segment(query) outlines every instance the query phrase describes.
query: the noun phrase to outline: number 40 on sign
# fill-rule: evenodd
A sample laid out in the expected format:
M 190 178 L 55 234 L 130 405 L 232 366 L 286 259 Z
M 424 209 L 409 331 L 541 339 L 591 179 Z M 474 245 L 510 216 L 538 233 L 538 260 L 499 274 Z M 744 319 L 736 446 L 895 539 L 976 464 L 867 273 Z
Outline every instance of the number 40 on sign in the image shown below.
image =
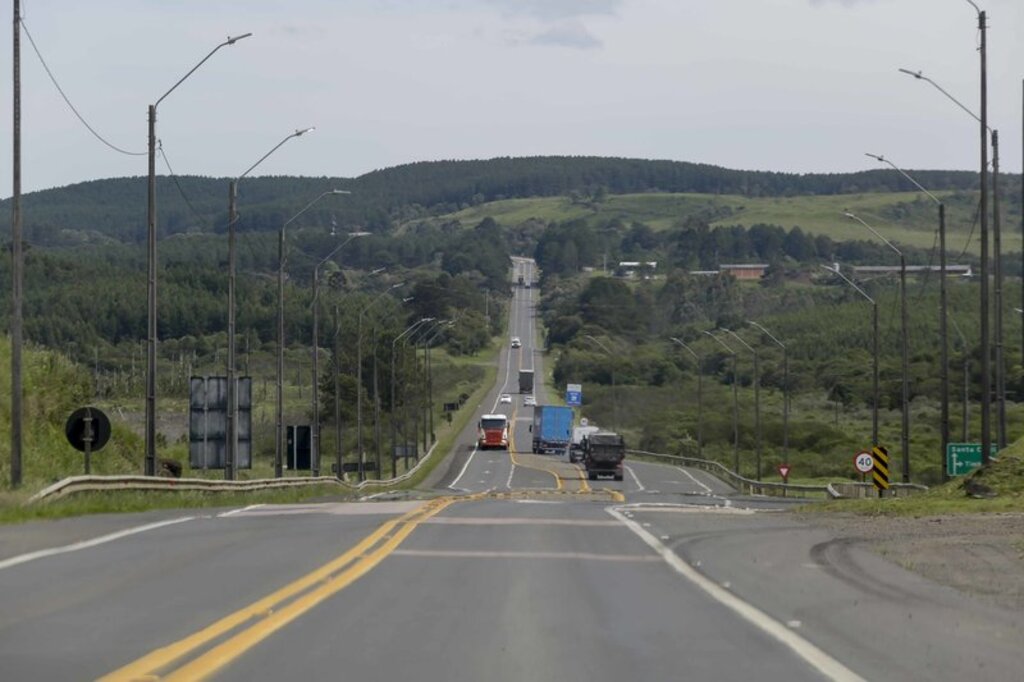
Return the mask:
M 865 451 L 861 451 L 856 454 L 854 458 L 855 469 L 862 474 L 867 474 L 871 473 L 874 467 L 874 459 L 871 453 Z

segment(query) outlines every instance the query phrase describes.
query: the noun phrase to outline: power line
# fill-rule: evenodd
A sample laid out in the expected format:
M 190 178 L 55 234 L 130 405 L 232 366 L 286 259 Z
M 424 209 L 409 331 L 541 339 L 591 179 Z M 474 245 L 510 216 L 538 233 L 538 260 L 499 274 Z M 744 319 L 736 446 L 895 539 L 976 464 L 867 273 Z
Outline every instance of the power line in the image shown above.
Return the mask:
M 94 136 L 102 143 L 113 150 L 122 154 L 134 156 L 139 156 L 146 155 L 146 151 L 136 152 L 129 151 L 121 148 L 108 141 L 104 138 L 89 124 L 72 103 L 56 79 L 54 75 L 48 66 L 29 31 L 23 17 L 20 17 L 19 22 L 35 53 L 40 62 L 51 81 L 69 108 L 90 133 Z
M 177 176 L 173 170 L 165 153 L 162 146 L 162 141 L 159 141 L 157 148 L 168 170 L 168 172 L 176 187 L 180 195 L 192 213 L 197 222 L 209 228 L 211 224 L 205 217 L 201 215 L 191 202 L 181 185 Z

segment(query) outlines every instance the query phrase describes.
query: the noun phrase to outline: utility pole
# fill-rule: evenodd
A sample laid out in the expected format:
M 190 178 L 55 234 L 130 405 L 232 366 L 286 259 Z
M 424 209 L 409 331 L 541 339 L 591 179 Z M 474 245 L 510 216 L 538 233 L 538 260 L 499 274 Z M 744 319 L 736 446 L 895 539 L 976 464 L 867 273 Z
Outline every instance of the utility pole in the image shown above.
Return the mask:
M 13 139 L 12 208 L 12 309 L 10 326 L 11 342 L 11 487 L 18 488 L 22 481 L 23 402 L 22 371 L 22 321 L 23 270 L 21 195 L 21 94 L 20 71 L 20 0 L 13 0 L 13 119 L 12 133 Z
M 1001 259 L 1001 223 L 999 193 L 999 137 L 998 130 L 991 130 L 992 156 L 992 198 L 993 214 L 992 219 L 994 290 L 993 294 L 995 338 L 995 369 L 997 412 L 997 427 L 998 447 L 1003 450 L 1007 445 L 1005 391 L 1005 375 L 1003 321 L 1003 271 Z
M 722 330 L 729 334 L 738 341 L 753 354 L 753 378 L 755 402 L 755 433 L 756 451 L 755 464 L 756 480 L 761 481 L 762 440 L 760 410 L 759 388 L 760 384 L 759 363 L 759 354 L 756 348 L 753 347 L 732 330 L 722 328 Z
M 981 188 L 980 205 L 980 256 L 981 300 L 980 305 L 981 385 L 981 422 L 982 466 L 990 463 L 991 438 L 991 349 L 989 327 L 989 313 L 990 309 L 989 290 L 988 178 L 987 71 L 987 23 L 985 11 L 977 10 L 980 41 L 980 181 Z

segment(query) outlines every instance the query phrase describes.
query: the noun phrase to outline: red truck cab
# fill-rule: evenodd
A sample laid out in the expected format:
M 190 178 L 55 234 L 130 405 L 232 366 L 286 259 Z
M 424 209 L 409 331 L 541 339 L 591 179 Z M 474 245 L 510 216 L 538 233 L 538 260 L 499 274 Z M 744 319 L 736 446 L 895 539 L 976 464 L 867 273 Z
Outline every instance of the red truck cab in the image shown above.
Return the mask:
M 486 414 L 482 416 L 478 426 L 478 446 L 480 450 L 493 448 L 508 449 L 509 442 L 508 423 L 508 419 L 506 415 L 500 414 Z

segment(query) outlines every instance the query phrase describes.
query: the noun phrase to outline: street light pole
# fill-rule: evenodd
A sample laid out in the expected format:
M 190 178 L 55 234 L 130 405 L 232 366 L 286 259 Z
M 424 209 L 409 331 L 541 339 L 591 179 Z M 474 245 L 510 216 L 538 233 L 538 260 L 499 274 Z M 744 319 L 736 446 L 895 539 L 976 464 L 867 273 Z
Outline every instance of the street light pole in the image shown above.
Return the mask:
M 293 222 L 326 196 L 347 193 L 341 190 L 334 189 L 322 193 L 314 199 L 284 223 L 279 230 L 278 249 L 278 272 L 277 349 L 276 439 L 275 456 L 275 475 L 278 479 L 283 476 L 283 457 L 285 446 L 284 413 L 283 402 L 284 363 L 284 272 L 286 261 L 286 244 L 285 239 L 287 226 Z
M 432 363 L 430 351 L 434 341 L 441 332 L 455 324 L 456 320 L 452 319 L 446 321 L 435 328 L 429 338 L 425 338 L 424 348 L 425 360 L 425 368 L 427 392 L 427 398 L 426 411 L 424 423 L 424 447 L 426 452 L 427 444 L 426 436 L 427 430 L 427 424 L 429 418 L 429 432 L 431 445 L 436 442 L 436 436 L 434 428 L 434 411 L 433 392 Z
M 987 15 L 973 0 L 967 0 L 977 14 L 979 37 L 980 71 L 980 116 L 976 115 L 936 83 L 922 74 L 901 68 L 900 71 L 932 85 L 978 122 L 980 127 L 980 204 L 979 208 L 980 256 L 980 312 L 981 380 L 981 424 L 982 464 L 987 465 L 990 460 L 991 438 L 991 347 L 989 323 L 990 308 L 989 302 L 988 187 L 988 138 L 989 128 L 987 122 Z M 997 364 L 997 372 L 1002 369 Z
M 157 259 L 155 162 L 156 150 L 156 111 L 160 103 L 220 49 L 252 35 L 250 32 L 236 37 L 230 37 L 212 50 L 154 103 L 148 107 L 148 173 L 147 196 L 147 253 L 148 269 L 147 334 L 148 339 L 147 346 L 146 413 L 144 472 L 147 476 L 156 476 L 156 405 L 157 401 L 156 366 L 158 326 L 157 321 Z M 15 30 L 19 29 L 16 23 Z
M 860 223 L 898 255 L 900 260 L 901 335 L 902 394 L 901 444 L 902 456 L 902 480 L 905 484 L 910 482 L 910 466 L 909 425 L 910 419 L 909 404 L 910 400 L 909 391 L 909 337 L 906 280 L 906 255 L 870 225 L 851 212 L 845 211 L 843 215 Z
M 760 385 L 759 362 L 759 352 L 733 331 L 725 328 L 720 328 L 725 332 L 731 335 L 753 354 L 754 364 L 754 371 L 753 376 L 755 403 L 755 433 L 756 453 L 755 462 L 756 480 L 761 481 L 762 443 L 762 435 L 760 411 L 759 389 Z
M 763 326 L 755 321 L 750 320 L 747 322 L 759 330 L 782 349 L 784 378 L 783 379 L 783 461 L 788 463 L 788 444 L 789 398 L 789 382 L 788 355 L 786 345 L 773 335 Z
M 332 250 L 314 266 L 312 285 L 312 388 L 311 392 L 312 406 L 311 449 L 311 460 L 312 473 L 314 477 L 320 475 L 320 455 L 319 444 L 320 440 L 319 393 L 319 302 L 318 298 L 319 290 L 320 268 L 352 240 L 356 238 L 369 235 L 369 232 L 348 232 L 348 238 Z
M 938 205 L 939 221 L 940 283 L 940 395 L 941 399 L 940 430 L 941 447 L 940 456 L 940 470 L 944 471 L 947 446 L 950 439 L 948 332 L 947 265 L 945 215 L 945 203 L 927 190 L 911 176 L 882 155 L 866 154 L 866 155 L 888 165 L 899 173 Z
M 300 136 L 315 129 L 311 127 L 298 130 L 287 136 L 239 176 L 229 183 L 228 236 L 228 269 L 227 382 L 227 438 L 224 473 L 226 480 L 234 480 L 236 476 L 237 460 L 237 421 L 238 415 L 236 375 L 236 253 L 237 193 L 238 183 L 279 148 L 292 138 Z
M 362 411 L 362 395 L 363 391 L 362 372 L 362 322 L 364 314 L 383 296 L 393 290 L 403 285 L 402 283 L 396 283 L 381 292 L 359 311 L 357 330 L 357 447 L 359 467 L 359 481 L 365 480 L 365 454 L 363 444 Z M 378 471 L 378 478 L 381 473 Z
M 23 417 L 22 353 L 23 333 L 23 268 L 24 262 L 22 237 L 21 186 L 21 93 L 20 70 L 20 31 L 21 13 L 19 0 L 13 2 L 13 141 L 12 150 L 13 162 L 11 207 L 12 301 L 10 329 L 11 339 L 11 438 L 10 479 L 12 488 L 18 488 L 22 481 Z
M 838 276 L 849 285 L 870 303 L 872 307 L 872 320 L 873 340 L 872 344 L 873 364 L 872 439 L 872 446 L 880 445 L 878 436 L 879 428 L 878 412 L 879 404 L 879 342 L 878 309 L 877 301 L 870 296 L 860 287 L 850 279 L 843 275 L 839 268 L 837 263 L 834 269 L 826 265 L 820 265 L 827 271 Z
M 703 370 L 700 357 L 685 343 L 676 337 L 670 337 L 671 340 L 686 350 L 693 358 L 697 366 L 698 382 L 697 392 L 698 404 L 698 422 L 697 427 L 698 457 L 703 459 L 703 400 L 702 396 L 703 392 L 702 387 Z
M 585 338 L 591 341 L 600 347 L 608 355 L 611 360 L 611 382 L 612 386 L 613 418 L 614 420 L 613 429 L 619 429 L 619 402 L 617 398 L 615 374 L 615 356 L 607 346 L 592 335 L 585 335 Z
M 733 417 L 733 444 L 734 464 L 733 469 L 735 474 L 739 475 L 740 468 L 739 459 L 739 435 L 738 416 L 739 412 L 738 403 L 738 386 L 737 359 L 735 351 L 730 347 L 720 338 L 707 329 L 701 332 L 707 335 L 725 348 L 732 358 Z
M 397 443 L 397 416 L 396 412 L 397 404 L 397 391 L 395 365 L 396 344 L 407 335 L 410 334 L 420 326 L 435 319 L 431 317 L 424 317 L 409 326 L 392 341 L 390 361 L 391 406 L 391 450 L 392 478 L 397 477 L 397 461 L 396 457 Z M 407 443 L 403 443 L 403 450 L 407 447 Z
M 962 442 L 969 442 L 969 349 L 965 338 L 954 318 L 951 321 L 961 343 L 963 358 L 963 393 L 962 416 Z M 943 473 L 943 481 L 948 480 L 948 473 L 944 464 L 941 470 Z

